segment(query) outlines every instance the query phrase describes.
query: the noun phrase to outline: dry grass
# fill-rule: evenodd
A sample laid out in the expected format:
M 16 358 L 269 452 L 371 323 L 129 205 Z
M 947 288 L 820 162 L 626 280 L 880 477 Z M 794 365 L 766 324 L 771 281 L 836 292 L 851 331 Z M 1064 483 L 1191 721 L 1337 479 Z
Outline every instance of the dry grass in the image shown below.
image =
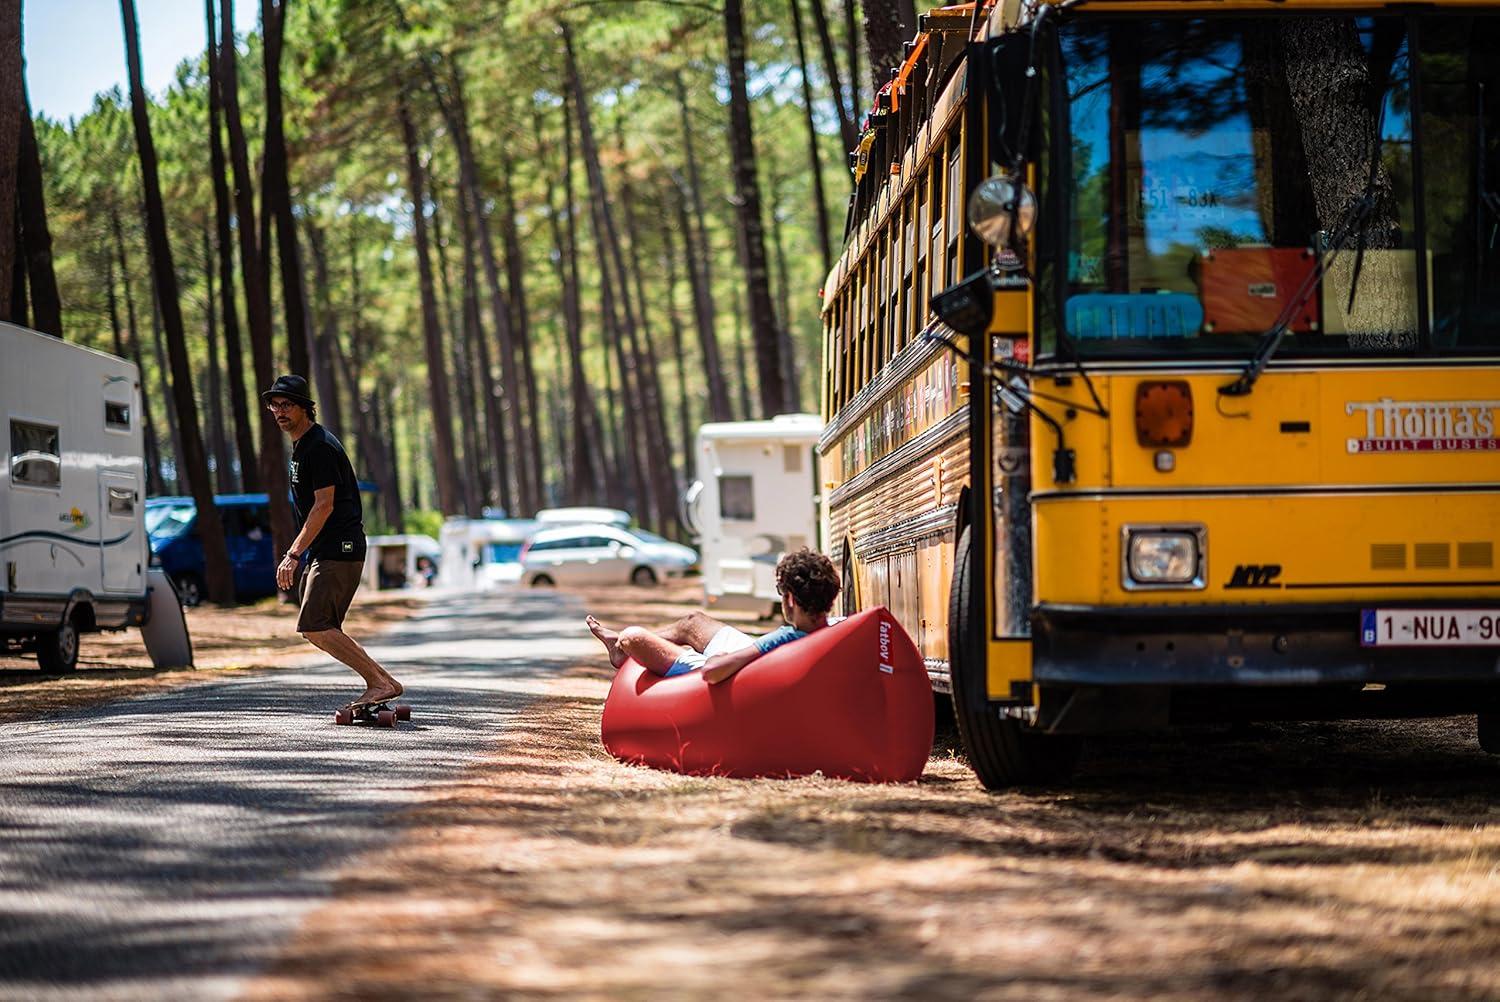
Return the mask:
M 296 608 L 271 598 L 255 604 L 223 608 L 205 605 L 185 610 L 196 668 L 154 670 L 138 630 L 84 635 L 77 671 L 67 676 L 42 677 L 34 657 L 0 656 L 0 721 L 43 714 L 191 683 L 234 670 L 280 666 L 317 653 L 295 632 Z M 391 592 L 356 596 L 345 626 L 355 638 L 366 637 L 408 616 L 420 600 Z
M 481 768 L 407 816 L 407 838 L 379 860 L 359 860 L 352 869 L 382 876 L 347 884 L 307 921 L 277 968 L 248 989 L 250 998 L 366 997 L 390 993 L 428 997 L 645 997 L 1198 998 L 1500 998 L 1500 840 L 1494 794 L 1497 766 L 1473 747 L 1472 722 L 1271 726 L 1099 741 L 1070 789 L 988 795 L 943 739 L 920 784 L 874 787 L 826 780 L 746 781 L 689 778 L 616 764 L 598 746 L 598 717 L 609 675 L 602 657 L 560 676 Z M 651 598 L 631 589 L 591 603 L 605 620 L 663 622 L 682 611 L 686 590 Z

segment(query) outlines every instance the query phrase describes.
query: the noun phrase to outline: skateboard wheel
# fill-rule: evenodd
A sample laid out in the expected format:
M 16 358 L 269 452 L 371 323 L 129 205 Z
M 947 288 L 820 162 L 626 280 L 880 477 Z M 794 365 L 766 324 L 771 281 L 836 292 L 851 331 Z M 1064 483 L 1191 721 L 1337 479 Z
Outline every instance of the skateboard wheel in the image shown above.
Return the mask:
M 387 727 L 395 727 L 398 718 L 395 711 L 389 710 L 380 710 L 377 715 L 377 721 L 380 726 Z
M 411 706 L 406 704 L 399 704 L 394 707 L 398 720 L 406 721 L 411 719 Z
M 334 720 L 337 725 L 348 725 L 353 723 L 353 712 L 346 708 L 337 710 L 334 715 Z

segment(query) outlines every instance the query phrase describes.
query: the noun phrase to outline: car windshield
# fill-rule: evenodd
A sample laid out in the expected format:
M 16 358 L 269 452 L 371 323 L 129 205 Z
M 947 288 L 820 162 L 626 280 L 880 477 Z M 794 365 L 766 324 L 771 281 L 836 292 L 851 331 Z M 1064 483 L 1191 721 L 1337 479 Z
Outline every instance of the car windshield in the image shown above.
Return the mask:
M 1075 19 L 1059 28 L 1048 145 L 1042 166 L 1043 232 L 1038 295 L 1043 353 L 1057 352 L 1060 325 L 1083 356 L 1249 355 L 1262 334 L 1281 322 L 1288 328 L 1281 355 L 1417 354 L 1429 351 L 1496 351 L 1500 344 L 1500 68 L 1500 16 L 1318 16 Z M 1313 274 L 1321 258 L 1328 265 L 1320 283 Z
M 651 532 L 639 529 L 634 529 L 630 531 L 638 540 L 651 543 L 670 543 L 666 538 Z
M 190 505 L 162 505 L 148 507 L 145 516 L 145 524 L 148 535 L 154 539 L 163 541 L 175 538 L 183 534 L 192 525 L 195 515 L 195 507 Z

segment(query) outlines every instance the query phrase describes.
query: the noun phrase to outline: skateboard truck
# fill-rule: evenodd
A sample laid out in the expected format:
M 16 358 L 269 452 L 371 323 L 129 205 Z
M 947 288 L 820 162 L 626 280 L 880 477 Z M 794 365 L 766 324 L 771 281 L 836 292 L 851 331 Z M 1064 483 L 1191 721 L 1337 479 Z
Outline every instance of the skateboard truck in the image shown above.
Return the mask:
M 407 704 L 391 704 L 385 700 L 367 702 L 355 702 L 337 710 L 334 715 L 334 722 L 339 725 L 349 725 L 357 722 L 394 728 L 398 720 L 411 720 L 411 706 Z

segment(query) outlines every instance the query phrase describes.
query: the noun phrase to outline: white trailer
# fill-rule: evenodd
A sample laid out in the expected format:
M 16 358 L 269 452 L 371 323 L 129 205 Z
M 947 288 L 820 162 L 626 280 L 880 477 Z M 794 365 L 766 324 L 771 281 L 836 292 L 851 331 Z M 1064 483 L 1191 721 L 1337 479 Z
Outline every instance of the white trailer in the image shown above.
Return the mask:
M 783 553 L 806 546 L 816 548 L 818 519 L 814 448 L 824 428 L 821 418 L 812 414 L 787 414 L 763 421 L 711 423 L 700 426 L 695 448 L 696 479 L 684 496 L 684 518 L 698 542 L 706 603 L 711 607 L 754 611 L 774 615 L 779 606 L 773 569 Z
M 0 402 L 9 436 L 8 458 L 0 488 L 0 553 L 5 575 L 0 598 L 0 648 L 34 650 L 44 671 L 68 671 L 76 665 L 80 633 L 142 625 L 147 618 L 149 553 L 144 523 L 144 473 L 139 376 L 135 365 L 114 356 L 0 322 Z
M 469 591 L 482 591 L 519 582 L 522 575 L 520 555 L 523 546 L 539 526 L 534 519 L 476 519 L 453 517 L 446 520 L 439 531 L 441 552 L 436 583 L 441 587 Z

